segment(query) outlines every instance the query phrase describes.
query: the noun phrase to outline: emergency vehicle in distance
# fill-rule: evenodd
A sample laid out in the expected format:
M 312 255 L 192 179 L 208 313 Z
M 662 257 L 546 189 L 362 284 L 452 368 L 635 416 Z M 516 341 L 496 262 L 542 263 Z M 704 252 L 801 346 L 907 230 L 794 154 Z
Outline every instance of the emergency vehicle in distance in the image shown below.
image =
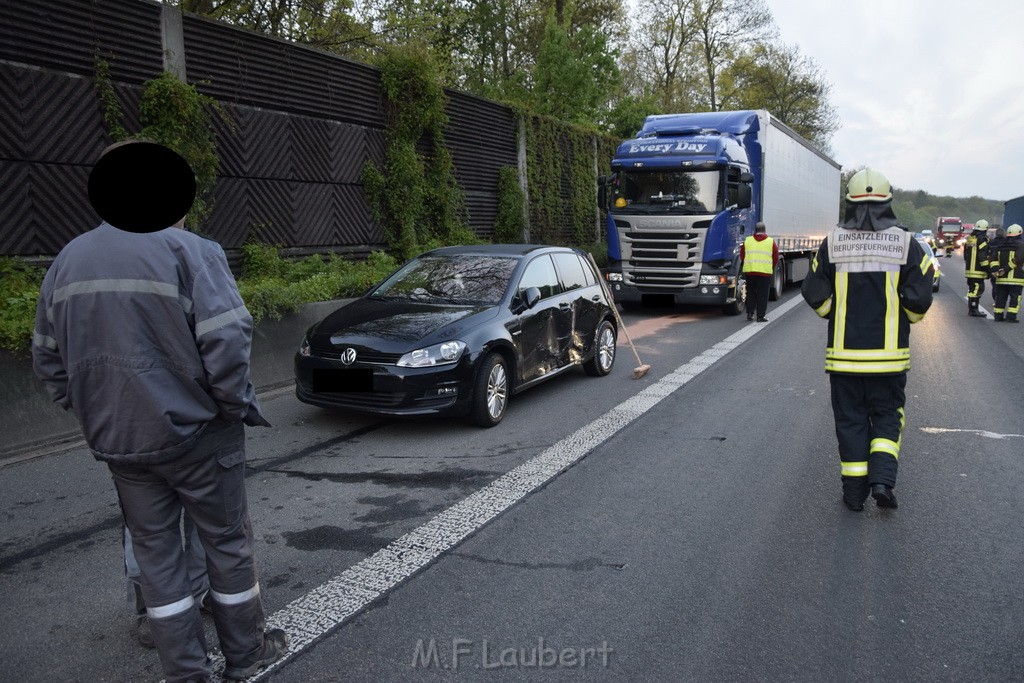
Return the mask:
M 960 217 L 938 217 L 936 225 L 936 249 L 939 251 L 944 251 L 947 258 L 951 257 L 958 241 L 963 235 L 963 225 Z
M 607 212 L 608 268 L 604 271 L 616 301 L 629 309 L 657 296 L 678 303 L 720 306 L 726 315 L 736 315 L 744 310 L 745 286 L 739 257 L 740 245 L 761 220 L 779 248 L 779 264 L 772 276 L 770 300 L 777 300 L 785 284 L 804 279 L 821 240 L 839 221 L 840 165 L 765 110 L 672 114 L 648 116 L 636 137 L 620 144 L 611 163 L 612 174 L 598 179 L 599 203 Z

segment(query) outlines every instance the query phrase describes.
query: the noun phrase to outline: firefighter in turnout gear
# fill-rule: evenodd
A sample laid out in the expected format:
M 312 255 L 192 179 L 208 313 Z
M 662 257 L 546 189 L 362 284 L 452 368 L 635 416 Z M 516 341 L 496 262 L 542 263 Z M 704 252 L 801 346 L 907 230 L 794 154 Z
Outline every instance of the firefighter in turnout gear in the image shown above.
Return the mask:
M 850 510 L 861 511 L 869 493 L 880 507 L 896 508 L 895 487 L 905 415 L 905 388 L 910 362 L 910 325 L 921 320 L 931 305 L 934 264 L 921 245 L 899 225 L 891 207 L 892 195 L 889 181 L 879 171 L 868 168 L 855 173 L 848 182 L 844 222 L 822 241 L 802 288 L 802 296 L 818 315 L 829 320 L 825 367 L 830 378 L 832 403 L 840 458 L 843 501 Z
M 980 299 L 985 290 L 985 282 L 989 275 L 989 246 L 987 232 L 989 225 L 987 221 L 983 219 L 976 223 L 974 229 L 966 239 L 963 250 L 965 262 L 965 271 L 968 288 L 968 316 L 986 318 L 986 314 L 979 310 Z
M 1007 228 L 1005 237 L 990 256 L 990 268 L 995 277 L 994 298 L 994 320 L 1018 323 L 1018 314 L 1020 309 L 1022 290 L 1024 286 L 1024 243 L 1022 243 L 1022 227 L 1014 223 Z

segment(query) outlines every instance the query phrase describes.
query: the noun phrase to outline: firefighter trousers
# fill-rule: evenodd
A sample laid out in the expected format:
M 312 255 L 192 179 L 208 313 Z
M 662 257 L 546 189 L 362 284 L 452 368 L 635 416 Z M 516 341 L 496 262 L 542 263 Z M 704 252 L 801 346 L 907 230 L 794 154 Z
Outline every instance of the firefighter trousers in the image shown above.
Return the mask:
M 1001 284 L 997 282 L 995 286 L 993 295 L 994 299 L 994 305 L 993 312 L 996 319 L 1001 320 L 1005 318 L 1007 320 L 1016 320 L 1020 309 L 1022 290 L 1023 286 L 1010 284 Z
M 244 476 L 244 426 L 214 420 L 187 454 L 171 462 L 149 465 L 125 465 L 108 463 L 122 504 L 123 519 L 132 536 L 135 557 L 141 571 L 141 587 L 152 632 L 167 683 L 210 680 L 211 672 L 200 609 L 192 594 L 179 523 L 183 509 L 195 524 L 206 552 L 215 627 L 227 665 L 244 667 L 256 662 L 262 649 L 265 619 L 253 554 L 253 536 L 247 510 Z
M 970 309 L 977 311 L 980 303 L 980 299 L 985 290 L 985 283 L 987 278 L 971 278 L 967 278 L 968 291 L 967 296 Z
M 845 499 L 851 502 L 863 502 L 867 497 L 872 484 L 884 484 L 895 488 L 902 429 L 905 423 L 905 399 L 906 373 L 883 376 L 830 374 L 831 397 L 841 464 L 841 476 Z

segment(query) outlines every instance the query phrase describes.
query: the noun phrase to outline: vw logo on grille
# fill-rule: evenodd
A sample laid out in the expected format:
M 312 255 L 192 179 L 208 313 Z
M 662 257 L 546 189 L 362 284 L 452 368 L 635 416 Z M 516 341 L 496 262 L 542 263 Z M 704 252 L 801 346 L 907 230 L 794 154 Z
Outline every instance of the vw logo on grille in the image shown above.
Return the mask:
M 357 354 L 356 350 L 353 348 L 347 348 L 340 356 L 340 361 L 345 365 L 350 365 L 356 360 Z

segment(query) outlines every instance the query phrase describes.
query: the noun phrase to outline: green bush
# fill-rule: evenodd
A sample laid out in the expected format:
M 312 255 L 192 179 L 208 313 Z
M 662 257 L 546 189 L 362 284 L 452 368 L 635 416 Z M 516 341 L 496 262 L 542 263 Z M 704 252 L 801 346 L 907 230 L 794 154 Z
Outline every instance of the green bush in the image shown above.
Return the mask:
M 18 259 L 3 256 L 0 260 L 0 348 L 17 353 L 27 353 L 30 347 L 39 290 L 45 273 L 45 269 L 26 265 Z
M 396 269 L 398 265 L 394 258 L 382 252 L 373 252 L 365 261 L 351 261 L 334 254 L 327 258 L 316 255 L 293 261 L 281 258 L 276 247 L 260 244 L 243 245 L 243 275 L 238 281 L 239 290 L 248 309 L 257 323 L 267 317 L 278 319 L 286 312 L 298 310 L 304 304 L 318 301 L 361 296 L 372 286 Z

